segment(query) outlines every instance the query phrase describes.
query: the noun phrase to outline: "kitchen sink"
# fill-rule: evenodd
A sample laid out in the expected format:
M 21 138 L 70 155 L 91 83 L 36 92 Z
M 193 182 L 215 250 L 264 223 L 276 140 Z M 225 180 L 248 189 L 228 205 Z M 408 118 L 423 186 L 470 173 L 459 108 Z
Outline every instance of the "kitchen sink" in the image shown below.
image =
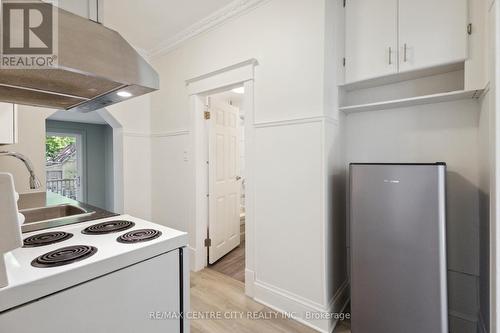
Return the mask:
M 44 223 L 51 224 L 51 222 L 58 221 L 66 219 L 83 217 L 91 215 L 95 213 L 94 211 L 90 211 L 78 206 L 67 204 L 62 205 L 43 207 L 30 209 L 20 210 L 20 213 L 25 216 L 25 220 L 23 225 L 38 224 L 42 224 Z

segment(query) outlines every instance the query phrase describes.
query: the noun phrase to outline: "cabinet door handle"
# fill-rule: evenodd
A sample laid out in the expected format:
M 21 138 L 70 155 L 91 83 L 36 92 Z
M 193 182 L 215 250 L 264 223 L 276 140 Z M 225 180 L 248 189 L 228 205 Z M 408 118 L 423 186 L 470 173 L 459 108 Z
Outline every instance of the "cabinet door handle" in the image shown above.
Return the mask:
M 392 47 L 389 47 L 389 65 L 392 65 Z
M 403 61 L 406 62 L 407 62 L 407 48 L 408 50 L 407 45 L 405 42 L 404 47 L 404 54 Z

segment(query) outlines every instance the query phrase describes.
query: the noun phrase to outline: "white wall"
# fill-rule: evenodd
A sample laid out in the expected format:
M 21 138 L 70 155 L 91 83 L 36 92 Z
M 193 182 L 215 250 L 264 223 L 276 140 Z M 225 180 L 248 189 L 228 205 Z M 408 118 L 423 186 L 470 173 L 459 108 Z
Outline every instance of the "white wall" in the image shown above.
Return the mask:
M 325 183 L 326 211 L 326 229 L 325 233 L 326 255 L 326 270 L 328 279 L 327 294 L 332 299 L 337 291 L 343 291 L 338 297 L 334 306 L 335 312 L 341 312 L 349 299 L 348 286 L 347 236 L 347 227 L 346 223 L 347 215 L 347 175 L 345 167 L 345 151 L 346 147 L 345 136 L 345 116 L 340 113 L 338 121 L 327 121 L 324 128 L 325 132 L 325 141 L 326 179 Z
M 479 308 L 479 236 L 480 218 L 479 207 L 480 191 L 479 142 L 484 141 L 482 132 L 480 137 L 479 124 L 480 104 L 474 100 L 453 102 L 374 112 L 352 114 L 347 117 L 347 146 L 346 151 L 347 162 L 403 162 L 410 163 L 443 161 L 448 165 L 448 208 L 447 225 L 448 269 L 450 323 L 453 332 L 475 332 Z M 485 119 L 480 119 L 483 126 Z
M 108 107 L 107 110 L 114 119 L 121 127 L 117 132 L 123 144 L 123 210 L 118 212 L 132 215 L 149 220 L 151 219 L 151 184 L 152 180 L 151 157 L 151 102 L 150 95 L 145 95 Z M 113 147 L 117 150 L 121 147 Z
M 45 171 L 45 119 L 55 112 L 55 110 L 25 106 L 18 106 L 18 130 L 19 132 L 18 143 L 14 145 L 6 145 L 0 146 L 0 150 L 14 151 L 25 155 L 32 161 L 37 176 L 42 184 L 42 188 L 34 191 L 44 191 L 46 174 Z M 0 171 L 13 173 L 16 191 L 22 193 L 31 192 L 29 185 L 29 174 L 22 162 L 10 157 L 0 157 Z
M 331 307 L 333 292 L 328 290 L 326 243 L 326 192 L 324 114 L 325 0 L 271 0 L 257 8 L 187 42 L 169 54 L 157 57 L 151 60 L 161 76 L 161 90 L 152 95 L 153 167 L 152 201 L 153 220 L 187 231 L 194 199 L 189 187 L 192 165 L 184 160 L 184 155 L 190 161 L 192 152 L 188 151 L 190 130 L 189 102 L 185 81 L 252 58 L 260 62 L 255 70 L 255 190 L 255 267 L 249 267 L 256 272 L 256 298 L 280 310 L 325 310 Z M 324 331 L 329 330 L 328 323 L 312 323 Z M 194 247 L 196 242 L 191 238 L 190 245 Z
M 152 217 L 153 221 L 170 227 L 176 229 L 188 232 L 188 218 L 190 215 L 190 202 L 191 198 L 187 190 L 189 179 L 191 175 L 189 166 L 189 162 L 185 153 L 189 144 L 189 137 L 184 133 L 166 133 L 162 136 L 153 138 L 152 147 L 152 177 L 154 180 L 152 187 L 153 192 L 152 199 Z

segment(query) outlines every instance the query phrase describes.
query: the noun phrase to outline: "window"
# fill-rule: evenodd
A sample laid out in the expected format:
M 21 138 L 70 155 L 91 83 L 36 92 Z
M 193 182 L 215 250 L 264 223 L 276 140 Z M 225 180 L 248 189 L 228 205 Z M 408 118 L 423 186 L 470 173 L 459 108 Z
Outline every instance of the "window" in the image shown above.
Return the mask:
M 76 134 L 69 134 L 47 133 L 46 140 L 46 182 L 47 190 L 69 198 L 75 200 L 82 201 L 82 167 L 81 136 Z

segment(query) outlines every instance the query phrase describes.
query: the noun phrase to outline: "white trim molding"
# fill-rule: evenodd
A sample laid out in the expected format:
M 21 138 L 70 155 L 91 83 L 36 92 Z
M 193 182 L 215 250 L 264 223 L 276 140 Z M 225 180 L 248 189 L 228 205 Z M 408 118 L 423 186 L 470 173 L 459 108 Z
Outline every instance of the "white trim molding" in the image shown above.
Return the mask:
M 307 313 L 329 313 L 327 314 L 340 313 L 345 308 L 349 299 L 348 295 L 349 289 L 349 285 L 347 281 L 344 282 L 335 295 L 326 307 L 316 302 L 311 301 L 299 296 L 284 290 L 261 281 L 257 280 L 254 284 L 255 300 L 280 313 L 293 314 L 293 318 L 299 322 L 320 332 L 327 333 L 331 333 L 334 329 L 337 321 L 333 319 L 318 320 L 305 318 Z
M 142 132 L 128 131 L 124 131 L 123 134 L 123 136 L 128 137 L 148 138 L 152 137 L 150 136 L 152 135 L 148 132 Z
M 255 128 L 277 127 L 282 126 L 288 126 L 300 124 L 316 123 L 325 122 L 336 124 L 338 124 L 338 120 L 330 117 L 324 116 L 314 116 L 312 117 L 306 117 L 290 119 L 271 121 L 266 121 L 258 122 L 254 124 Z
M 150 58 L 165 55 L 177 48 L 181 44 L 203 33 L 219 26 L 231 19 L 246 13 L 269 1 L 270 0 L 235 0 L 224 7 L 218 10 L 207 17 L 189 27 L 170 38 L 162 42 L 157 46 L 148 51 L 148 57 Z
M 187 130 L 177 130 L 177 131 L 155 132 L 151 133 L 147 132 L 140 132 L 128 131 L 123 133 L 124 136 L 129 137 L 155 138 L 170 137 L 189 135 L 191 131 Z
M 178 130 L 176 131 L 159 132 L 155 132 L 151 134 L 152 139 L 153 138 L 157 138 L 172 137 L 189 135 L 191 131 L 187 130 Z
M 255 272 L 252 270 L 246 268 L 245 271 L 245 294 L 248 296 L 253 298 L 255 295 Z
M 187 80 L 186 81 L 189 96 L 203 94 L 214 93 L 220 90 L 228 89 L 232 86 L 239 85 L 247 81 L 253 80 L 254 76 L 254 68 L 258 65 L 258 61 L 255 59 L 250 59 L 203 75 Z
M 190 270 L 194 272 L 197 272 L 203 269 L 205 267 L 196 267 L 196 249 L 191 246 L 188 246 L 190 268 Z

